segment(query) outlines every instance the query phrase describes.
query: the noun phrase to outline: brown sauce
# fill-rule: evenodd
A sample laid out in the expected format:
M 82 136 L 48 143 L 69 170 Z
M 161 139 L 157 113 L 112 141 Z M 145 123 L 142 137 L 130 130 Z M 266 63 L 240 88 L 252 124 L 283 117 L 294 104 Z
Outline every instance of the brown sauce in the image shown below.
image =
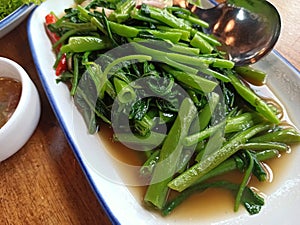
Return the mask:
M 20 82 L 11 78 L 1 77 L 0 78 L 0 129 L 7 122 L 14 112 L 18 104 L 20 98 L 21 92 L 22 87 Z
M 170 218 L 172 220 L 181 220 L 183 221 L 187 219 L 193 218 L 193 220 L 199 220 L 203 221 L 215 218 L 219 220 L 227 218 L 234 214 L 233 208 L 235 199 L 229 191 L 222 189 L 212 189 L 214 188 L 206 190 L 205 192 L 195 194 L 184 202 L 173 211 L 166 219 Z M 265 162 L 265 166 L 269 176 L 269 181 L 263 182 L 259 182 L 254 176 L 248 185 L 257 189 L 264 195 L 268 196 L 274 189 L 280 185 L 288 168 L 288 165 L 293 156 L 292 151 L 280 154 L 280 159 L 277 158 L 271 159 Z M 113 134 L 112 129 L 106 126 L 102 126 L 101 132 L 99 134 L 101 139 L 107 148 L 107 150 L 111 156 L 131 165 L 141 165 L 144 161 L 143 154 L 127 148 L 121 144 L 112 141 L 112 136 Z M 284 124 L 291 124 L 286 111 L 282 105 L 278 101 L 278 100 L 264 84 L 263 86 L 250 86 L 257 94 L 271 102 L 275 102 L 281 107 L 279 107 L 282 111 L 282 115 L 281 119 Z M 140 187 L 128 187 L 132 192 L 135 197 L 140 204 L 143 204 L 143 197 L 146 190 L 145 185 Z M 223 175 L 220 179 L 227 180 L 239 183 L 244 175 L 237 171 L 236 171 Z M 128 180 L 128 176 L 136 176 L 134 175 L 130 175 L 124 171 L 119 171 L 121 176 L 126 180 Z M 241 205 L 239 212 L 243 211 Z

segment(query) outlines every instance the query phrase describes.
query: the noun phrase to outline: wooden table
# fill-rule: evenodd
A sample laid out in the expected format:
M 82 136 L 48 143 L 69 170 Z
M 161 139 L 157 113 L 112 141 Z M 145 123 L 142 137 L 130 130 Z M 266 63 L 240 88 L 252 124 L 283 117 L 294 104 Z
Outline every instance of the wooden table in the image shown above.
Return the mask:
M 63 224 L 106 225 L 111 224 L 97 200 L 76 159 L 55 117 L 46 97 L 37 74 L 31 55 L 27 37 L 27 21 L 24 21 L 20 26 L 0 40 L 0 56 L 4 56 L 16 61 L 28 72 L 37 87 L 40 94 L 42 106 L 42 114 L 38 127 L 28 142 L 19 152 L 3 162 L 0 163 L 0 225 L 28 224 L 33 225 Z M 288 0 L 283 1 L 279 0 L 269 0 L 279 9 L 282 19 L 282 34 L 275 48 L 300 71 L 300 18 L 298 14 L 300 10 L 300 1 Z

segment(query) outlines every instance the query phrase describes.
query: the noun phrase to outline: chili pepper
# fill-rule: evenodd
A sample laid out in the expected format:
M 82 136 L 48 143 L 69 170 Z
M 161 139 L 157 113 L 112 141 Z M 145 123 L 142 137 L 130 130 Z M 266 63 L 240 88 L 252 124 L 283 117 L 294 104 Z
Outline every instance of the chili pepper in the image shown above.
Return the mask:
M 46 18 L 46 25 L 52 24 L 56 22 L 57 22 L 57 18 L 54 16 L 56 15 L 54 15 L 50 13 L 51 14 L 46 15 L 45 20 Z
M 45 20 L 45 24 L 46 32 L 52 44 L 56 43 L 60 38 L 57 34 L 51 31 L 48 27 L 49 23 L 50 24 L 56 23 L 57 19 L 54 14 L 49 13 L 51 14 L 46 15 Z M 58 76 L 60 75 L 67 70 L 67 62 L 66 55 L 67 54 L 63 53 L 60 58 L 56 68 L 56 75 Z M 60 44 L 55 48 L 55 52 L 58 53 L 60 50 L 62 45 Z
M 57 18 L 52 14 L 48 14 L 47 16 L 46 14 L 45 21 L 46 21 L 45 24 L 47 26 L 45 26 L 47 34 L 52 44 L 56 43 L 60 38 L 57 34 L 51 31 L 48 27 L 49 24 L 52 24 L 56 22 L 57 20 Z M 60 49 L 61 45 L 60 45 L 55 49 L 56 51 L 57 53 Z
M 67 70 L 67 62 L 66 55 L 65 53 L 63 54 L 62 55 L 56 68 L 56 75 L 58 76 L 60 75 Z

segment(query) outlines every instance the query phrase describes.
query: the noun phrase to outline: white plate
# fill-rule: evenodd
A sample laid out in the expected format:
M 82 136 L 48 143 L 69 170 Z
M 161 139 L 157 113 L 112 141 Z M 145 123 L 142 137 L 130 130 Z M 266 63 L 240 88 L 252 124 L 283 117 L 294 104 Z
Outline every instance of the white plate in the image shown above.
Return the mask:
M 13 12 L 6 17 L 0 21 L 0 38 L 2 37 L 11 31 L 23 21 L 28 15 L 36 6 L 32 4 L 28 5 L 23 5 L 21 6 Z
M 259 215 L 251 216 L 241 207 L 239 213 L 233 213 L 231 207 L 227 212 L 218 213 L 214 216 L 207 218 L 183 218 L 171 216 L 164 218 L 159 215 L 144 209 L 125 185 L 123 185 L 109 155 L 105 151 L 104 145 L 98 137 L 98 135 L 88 135 L 86 127 L 80 114 L 75 108 L 67 87 L 63 83 L 57 84 L 55 75 L 52 67 L 55 59 L 54 55 L 51 51 L 51 44 L 45 32 L 43 23 L 45 15 L 52 11 L 59 14 L 66 8 L 73 4 L 72 0 L 61 1 L 57 0 L 48 0 L 36 9 L 32 14 L 28 24 L 28 34 L 33 57 L 41 80 L 47 95 L 57 117 L 73 150 L 100 202 L 108 214 L 114 224 L 164 225 L 166 224 L 175 225 L 182 224 L 187 225 L 218 224 L 296 224 L 298 219 L 298 210 L 300 206 L 300 164 L 298 163 L 300 159 L 300 151 L 299 146 L 293 150 L 293 158 L 290 159 L 288 167 L 281 179 L 272 189 L 267 195 L 266 204 Z M 274 50 L 269 56 L 257 64 L 257 67 L 262 68 L 269 74 L 267 83 L 283 103 L 288 110 L 290 117 L 296 126 L 300 128 L 300 77 L 299 72 L 281 57 Z

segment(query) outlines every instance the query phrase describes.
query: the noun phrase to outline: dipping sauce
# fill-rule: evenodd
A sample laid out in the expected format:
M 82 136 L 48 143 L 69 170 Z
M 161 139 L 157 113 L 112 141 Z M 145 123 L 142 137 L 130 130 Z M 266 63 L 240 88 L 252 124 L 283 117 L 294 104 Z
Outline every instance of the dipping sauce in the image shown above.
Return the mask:
M 17 106 L 20 99 L 22 87 L 21 82 L 11 78 L 4 77 L 0 77 L 0 129 L 7 122 L 14 112 Z

